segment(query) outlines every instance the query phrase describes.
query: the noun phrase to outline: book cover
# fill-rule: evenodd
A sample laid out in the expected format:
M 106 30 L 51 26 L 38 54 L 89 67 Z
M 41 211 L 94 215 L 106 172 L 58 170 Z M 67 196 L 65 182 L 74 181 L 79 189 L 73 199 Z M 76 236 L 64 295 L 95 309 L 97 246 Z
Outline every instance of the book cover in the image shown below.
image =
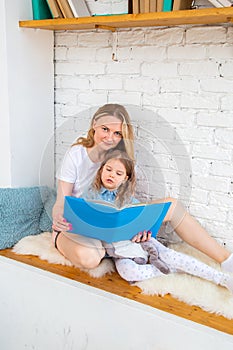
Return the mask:
M 32 0 L 32 5 L 33 19 L 36 20 L 46 19 L 50 19 L 52 18 L 52 14 L 46 0 Z
M 96 201 L 90 201 L 79 198 L 68 196 L 65 197 L 64 212 L 64 217 L 68 222 L 72 224 L 72 230 L 67 232 L 79 234 L 105 241 L 108 243 L 125 240 L 130 240 L 139 232 L 145 230 L 152 230 L 152 237 L 156 237 L 158 231 L 169 208 L 171 203 L 170 202 L 164 203 L 136 204 L 119 209 L 110 204 Z
M 52 17 L 55 18 L 62 18 L 63 16 L 59 6 L 56 0 L 46 0 L 50 9 L 51 14 L 52 12 Z
M 69 5 L 73 13 L 75 18 L 82 17 L 89 17 L 90 15 L 90 13 L 86 4 L 84 0 L 68 0 Z
M 167 12 L 172 10 L 173 2 L 173 0 L 164 0 L 163 2 L 163 6 L 162 10 L 163 12 Z
M 74 15 L 72 11 L 68 2 L 68 0 L 57 0 L 59 6 L 62 13 L 65 19 L 66 18 L 74 18 Z

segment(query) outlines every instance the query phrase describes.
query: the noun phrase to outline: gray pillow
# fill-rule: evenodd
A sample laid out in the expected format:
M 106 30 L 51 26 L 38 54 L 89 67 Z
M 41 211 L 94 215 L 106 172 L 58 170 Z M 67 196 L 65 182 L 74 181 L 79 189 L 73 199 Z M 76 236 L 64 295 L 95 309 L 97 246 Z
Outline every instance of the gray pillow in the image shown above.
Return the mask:
M 42 187 L 41 190 L 41 195 L 43 203 L 43 209 L 40 218 L 40 224 L 39 222 L 40 230 L 43 232 L 47 231 L 51 231 L 52 221 L 52 209 L 55 203 L 56 199 L 56 191 L 53 189 L 46 187 Z
M 0 188 L 0 249 L 10 248 L 22 238 L 31 235 L 35 235 L 47 230 L 51 229 L 51 211 L 52 201 L 55 195 L 54 190 L 47 187 L 38 186 L 36 187 L 14 188 Z M 48 208 L 47 211 L 44 206 L 44 202 Z

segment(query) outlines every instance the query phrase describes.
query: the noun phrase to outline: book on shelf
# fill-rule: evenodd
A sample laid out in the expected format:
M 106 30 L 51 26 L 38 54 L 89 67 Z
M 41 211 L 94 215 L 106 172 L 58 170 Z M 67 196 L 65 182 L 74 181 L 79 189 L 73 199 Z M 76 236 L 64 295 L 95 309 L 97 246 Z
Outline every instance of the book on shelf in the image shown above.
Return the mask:
M 64 18 L 74 18 L 74 15 L 72 11 L 68 2 L 68 0 L 57 0 L 59 6 L 61 11 Z
M 157 11 L 157 0 L 150 0 L 150 5 L 149 3 L 150 7 L 149 12 L 151 12 L 152 13 Z
M 173 1 L 174 0 L 163 0 L 163 4 L 162 11 L 165 12 L 172 11 Z
M 133 204 L 120 209 L 115 207 L 113 204 L 101 201 L 84 200 L 83 198 L 78 198 L 70 196 L 66 196 L 64 206 L 64 217 L 68 222 L 72 224 L 72 230 L 68 231 L 68 232 L 102 240 L 108 243 L 125 240 L 130 240 L 139 232 L 146 230 L 152 231 L 152 236 L 156 237 L 158 231 L 170 206 L 171 202 L 163 203 L 147 203 Z
M 133 14 L 138 14 L 139 12 L 139 0 L 132 0 L 132 10 Z
M 63 18 L 63 16 L 59 6 L 56 0 L 46 0 L 53 18 Z
M 229 0 L 208 0 L 210 3 L 216 7 L 231 7 L 233 5 L 233 1 Z
M 128 0 L 128 13 L 131 14 L 133 13 L 133 0 Z
M 162 12 L 163 10 L 163 0 L 157 0 L 157 12 Z
M 87 6 L 85 1 L 83 0 L 68 0 L 68 3 L 72 11 L 75 18 L 82 17 L 89 17 L 90 15 L 90 13 Z
M 147 13 L 151 10 L 149 10 L 150 6 L 150 0 L 139 0 L 139 13 Z
M 139 13 L 144 13 L 144 0 L 139 0 Z
M 32 0 L 32 5 L 33 19 L 35 20 L 50 19 L 52 18 L 52 14 L 46 0 Z
M 221 4 L 222 2 L 223 7 L 229 7 L 233 6 L 233 1 L 231 0 L 218 0 Z
M 150 0 L 144 0 L 144 13 L 149 13 L 150 11 Z
M 191 9 L 192 4 L 193 0 L 173 0 L 173 11 L 180 10 Z

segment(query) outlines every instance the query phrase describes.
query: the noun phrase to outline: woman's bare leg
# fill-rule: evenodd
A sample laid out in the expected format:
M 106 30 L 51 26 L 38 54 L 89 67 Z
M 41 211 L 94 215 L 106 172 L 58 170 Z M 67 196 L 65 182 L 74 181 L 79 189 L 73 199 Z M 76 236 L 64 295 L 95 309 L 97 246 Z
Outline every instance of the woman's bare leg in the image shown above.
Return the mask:
M 232 254 L 219 244 L 215 239 L 210 236 L 207 232 L 184 208 L 180 203 L 180 202 L 173 198 L 165 198 L 167 199 L 156 201 L 157 202 L 170 202 L 172 203 L 166 216 L 163 222 L 170 222 L 173 228 L 180 238 L 187 243 L 205 254 L 220 263 L 226 260 L 226 259 Z
M 57 238 L 56 242 L 58 251 L 68 259 L 74 266 L 84 268 L 94 268 L 98 266 L 102 259 L 105 255 L 105 250 L 102 245 L 100 241 L 93 240 L 94 244 L 85 244 L 82 242 L 78 242 L 73 240 L 66 236 L 66 233 L 61 232 Z

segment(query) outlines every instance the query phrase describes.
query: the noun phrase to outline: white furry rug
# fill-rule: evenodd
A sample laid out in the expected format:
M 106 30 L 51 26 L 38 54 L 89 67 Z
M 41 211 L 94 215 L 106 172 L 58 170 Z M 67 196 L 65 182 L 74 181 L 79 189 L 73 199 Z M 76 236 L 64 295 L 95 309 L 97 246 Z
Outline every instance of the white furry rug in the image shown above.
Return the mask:
M 50 263 L 72 266 L 72 263 L 62 255 L 57 250 L 54 246 L 51 239 L 51 232 L 45 232 L 38 235 L 33 235 L 22 238 L 12 249 L 14 253 L 25 255 L 32 255 L 39 256 L 41 260 L 46 260 Z M 80 269 L 83 271 L 88 272 L 91 276 L 96 278 L 101 277 L 108 273 L 112 273 L 115 269 L 113 261 L 110 259 L 103 259 L 101 263 L 97 268 L 91 269 Z
M 229 319 L 233 319 L 233 295 L 226 289 L 204 280 L 187 274 L 170 274 L 165 276 L 135 283 L 140 288 L 144 294 L 155 295 L 161 295 L 170 294 L 175 298 L 188 304 L 198 306 L 211 313 L 215 313 L 223 316 Z M 51 241 L 51 233 L 45 232 L 39 235 L 24 237 L 13 247 L 13 251 L 18 254 L 39 256 L 43 260 L 53 263 L 71 266 L 70 261 L 63 257 L 54 247 Z M 209 258 L 192 248 L 183 243 L 182 243 L 171 246 L 172 248 L 195 257 L 216 268 L 219 269 L 219 265 L 215 263 Z M 109 273 L 115 271 L 114 265 L 111 259 L 104 259 L 100 265 L 97 268 L 88 270 L 84 269 L 87 272 L 93 277 L 97 278 Z

